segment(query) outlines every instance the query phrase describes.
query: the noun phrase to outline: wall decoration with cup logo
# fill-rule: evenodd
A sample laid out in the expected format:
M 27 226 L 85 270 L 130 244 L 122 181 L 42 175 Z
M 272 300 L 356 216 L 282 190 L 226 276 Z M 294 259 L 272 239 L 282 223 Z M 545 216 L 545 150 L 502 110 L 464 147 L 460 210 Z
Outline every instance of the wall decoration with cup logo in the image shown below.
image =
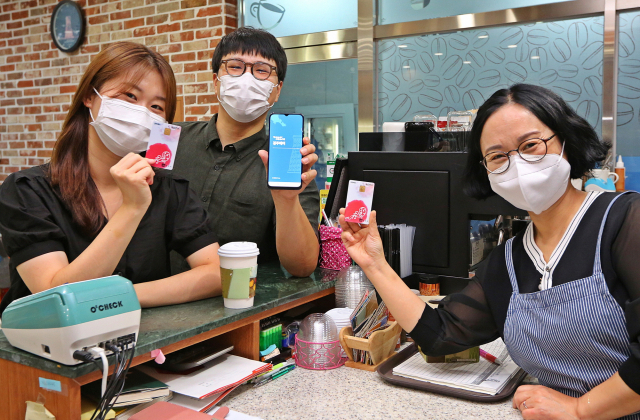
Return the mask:
M 326 0 L 313 2 L 294 0 L 245 0 L 243 4 L 243 25 L 263 29 L 268 31 L 277 37 L 296 35 L 357 27 L 357 0 Z
M 445 118 L 448 112 L 476 109 L 497 90 L 518 83 L 537 84 L 548 88 L 559 94 L 600 133 L 601 124 L 603 40 L 603 16 L 552 22 L 542 22 L 441 34 L 432 34 L 379 41 L 378 46 L 378 124 L 394 121 L 411 121 L 416 114 L 431 114 Z M 625 103 L 625 118 L 637 125 L 635 139 L 639 138 L 640 120 L 632 118 L 640 107 L 640 52 L 635 49 L 632 39 L 640 39 L 640 13 L 637 18 L 636 34 L 625 38 L 625 60 L 621 59 L 622 67 L 619 79 L 619 95 Z M 438 0 L 431 0 L 430 8 Z M 630 20 L 629 27 L 634 28 Z
M 250 10 L 251 16 L 255 17 L 260 25 L 260 27 L 266 30 L 270 30 L 276 27 L 282 20 L 285 14 L 286 9 L 281 5 L 273 4 L 264 0 L 260 0 L 250 4 Z

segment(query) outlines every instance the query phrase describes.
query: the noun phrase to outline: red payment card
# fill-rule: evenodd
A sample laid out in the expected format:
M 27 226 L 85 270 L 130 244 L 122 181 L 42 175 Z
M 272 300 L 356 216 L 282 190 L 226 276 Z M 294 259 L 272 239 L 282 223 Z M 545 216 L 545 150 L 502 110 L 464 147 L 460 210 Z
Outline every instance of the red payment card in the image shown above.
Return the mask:
M 154 122 L 151 129 L 149 141 L 146 154 L 146 158 L 155 159 L 151 166 L 171 170 L 175 161 L 175 155 L 177 148 L 180 135 L 181 127 L 171 124 Z

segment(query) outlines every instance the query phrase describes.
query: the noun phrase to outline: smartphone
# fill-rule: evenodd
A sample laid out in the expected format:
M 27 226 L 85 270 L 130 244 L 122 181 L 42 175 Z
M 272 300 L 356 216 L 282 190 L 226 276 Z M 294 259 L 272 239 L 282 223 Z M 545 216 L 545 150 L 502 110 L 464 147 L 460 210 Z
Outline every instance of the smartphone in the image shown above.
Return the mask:
M 302 145 L 304 116 L 300 114 L 271 114 L 269 118 L 269 133 L 268 186 L 272 189 L 299 189 L 302 185 L 301 177 L 302 173 L 302 156 L 300 152 Z

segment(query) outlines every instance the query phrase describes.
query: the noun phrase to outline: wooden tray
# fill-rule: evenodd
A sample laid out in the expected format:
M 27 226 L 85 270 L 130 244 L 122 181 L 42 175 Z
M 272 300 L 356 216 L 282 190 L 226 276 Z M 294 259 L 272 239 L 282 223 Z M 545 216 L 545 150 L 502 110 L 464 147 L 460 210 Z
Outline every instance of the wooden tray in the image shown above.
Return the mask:
M 393 374 L 393 368 L 397 366 L 418 352 L 416 344 L 412 344 L 397 354 L 394 358 L 387 360 L 380 365 L 377 370 L 378 374 L 387 382 L 397 385 L 411 388 L 478 402 L 494 402 L 504 400 L 513 394 L 526 375 L 525 371 L 521 370 L 510 380 L 500 393 L 493 395 L 485 394 L 446 386 L 404 377 Z
M 395 348 L 402 330 L 401 326 L 394 320 L 387 329 L 372 333 L 368 339 L 355 337 L 352 336 L 352 328 L 349 326 L 342 328 L 340 332 L 340 342 L 347 355 L 348 359 L 345 363 L 345 366 L 370 371 L 375 371 L 380 364 L 395 355 Z M 370 365 L 354 361 L 352 349 L 368 351 L 374 364 Z

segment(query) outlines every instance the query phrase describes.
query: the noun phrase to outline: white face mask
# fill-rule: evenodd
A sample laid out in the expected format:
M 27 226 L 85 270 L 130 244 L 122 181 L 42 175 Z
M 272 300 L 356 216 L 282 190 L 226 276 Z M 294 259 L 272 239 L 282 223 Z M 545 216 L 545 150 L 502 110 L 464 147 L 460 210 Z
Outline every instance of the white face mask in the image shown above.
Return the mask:
M 129 103 L 123 100 L 115 99 L 100 95 L 94 87 L 94 90 L 102 100 L 99 112 L 95 120 L 89 109 L 93 122 L 90 123 L 95 129 L 100 139 L 108 149 L 116 155 L 122 157 L 131 152 L 138 153 L 145 151 L 147 147 L 151 128 L 154 122 L 166 123 L 166 119 L 152 112 L 146 107 Z
M 267 80 L 259 80 L 247 71 L 242 76 L 236 77 L 230 75 L 226 75 L 219 77 L 221 83 L 220 90 L 219 101 L 227 113 L 235 120 L 239 122 L 246 123 L 253 121 L 268 111 L 273 105 L 269 104 L 268 100 L 272 92 L 276 85 Z
M 492 190 L 517 208 L 539 214 L 553 205 L 565 192 L 569 181 L 571 166 L 562 156 L 564 149 L 564 143 L 560 155 L 554 154 L 548 154 L 538 162 L 527 162 L 516 153 L 509 156 L 509 168 L 506 172 L 498 174 L 488 174 Z

